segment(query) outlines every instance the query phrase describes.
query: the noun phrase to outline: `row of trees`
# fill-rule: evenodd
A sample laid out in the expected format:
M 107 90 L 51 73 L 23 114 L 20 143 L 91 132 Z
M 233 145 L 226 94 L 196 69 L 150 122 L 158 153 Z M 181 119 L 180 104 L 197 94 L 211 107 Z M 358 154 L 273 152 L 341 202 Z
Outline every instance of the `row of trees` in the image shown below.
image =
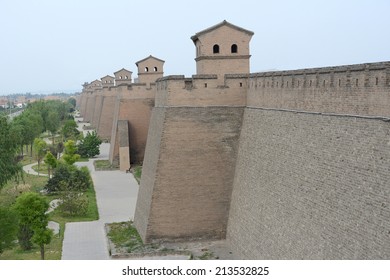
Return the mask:
M 75 124 L 73 118 L 70 114 L 74 109 L 72 102 L 64 102 L 56 100 L 50 101 L 44 101 L 42 100 L 29 104 L 24 112 L 12 120 L 12 128 L 15 134 L 18 136 L 20 148 L 19 152 L 23 155 L 23 146 L 30 147 L 30 153 L 32 157 L 33 146 L 35 138 L 37 138 L 44 132 L 48 131 L 51 135 L 54 143 L 54 137 L 58 130 L 68 121 L 73 121 L 72 124 Z

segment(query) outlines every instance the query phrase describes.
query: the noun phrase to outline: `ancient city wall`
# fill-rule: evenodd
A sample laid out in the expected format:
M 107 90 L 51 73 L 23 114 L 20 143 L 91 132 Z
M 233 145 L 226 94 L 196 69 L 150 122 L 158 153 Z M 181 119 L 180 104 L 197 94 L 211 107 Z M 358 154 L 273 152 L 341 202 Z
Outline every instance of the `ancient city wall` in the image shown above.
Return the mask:
M 115 109 L 113 113 L 113 120 L 111 126 L 111 135 L 110 158 L 110 162 L 118 163 L 120 155 L 119 150 L 119 144 L 118 129 L 117 125 L 119 121 L 124 120 L 128 121 L 128 137 L 131 163 L 138 163 L 143 161 L 145 150 L 151 112 L 154 105 L 154 101 L 156 89 L 155 85 L 147 89 L 145 84 L 133 84 L 130 86 L 124 86 L 118 87 L 118 97 L 116 100 Z
M 89 94 L 87 98 L 86 106 L 84 120 L 91 123 L 91 122 L 93 119 L 95 105 L 96 97 L 96 92 L 93 92 Z
M 135 224 L 145 242 L 168 239 L 224 238 L 226 234 L 226 228 L 239 134 L 240 130 L 243 107 L 234 107 L 212 106 L 210 107 L 157 107 L 153 109 L 143 169 L 143 174 L 138 197 L 135 218 Z
M 328 115 L 248 108 L 245 111 L 241 133 L 230 212 L 227 238 L 236 254 L 245 259 L 390 259 L 390 148 L 390 122 L 378 119 Z
M 156 106 L 190 106 L 194 107 L 199 106 L 245 106 L 246 102 L 247 83 L 248 75 L 227 75 L 225 81 L 221 83 L 221 81 L 217 79 L 217 75 L 193 75 L 192 78 L 184 78 L 184 76 L 179 75 L 177 76 L 169 76 L 162 78 L 157 81 L 157 87 L 158 93 L 155 102 Z
M 106 89 L 102 89 L 104 90 L 100 92 L 96 94 L 95 101 L 95 103 L 93 111 L 93 117 L 91 121 L 91 125 L 96 128 L 98 127 L 100 118 L 101 116 L 101 112 L 103 104 L 104 95 L 104 91 Z
M 390 255 L 390 191 L 388 187 L 390 180 L 390 121 L 390 79 L 389 62 L 323 68 L 250 74 L 247 102 L 243 120 L 229 218 L 227 239 L 238 256 L 245 259 L 388 259 Z
M 96 128 L 97 133 L 101 139 L 106 140 L 110 140 L 111 135 L 113 118 L 115 106 L 117 98 L 117 93 L 114 87 L 106 89 L 106 91 L 102 95 L 102 99 L 99 110 L 97 107 L 97 109 L 100 113 L 98 118 L 96 120 L 97 123 Z M 97 114 L 99 113 L 94 113 Z
M 299 70 L 274 72 L 257 73 L 251 74 L 247 100 L 247 105 L 255 107 L 285 109 L 316 112 L 322 112 L 372 116 L 390 116 L 390 96 L 389 92 L 390 84 L 390 62 L 384 62 L 380 63 L 375 63 Z

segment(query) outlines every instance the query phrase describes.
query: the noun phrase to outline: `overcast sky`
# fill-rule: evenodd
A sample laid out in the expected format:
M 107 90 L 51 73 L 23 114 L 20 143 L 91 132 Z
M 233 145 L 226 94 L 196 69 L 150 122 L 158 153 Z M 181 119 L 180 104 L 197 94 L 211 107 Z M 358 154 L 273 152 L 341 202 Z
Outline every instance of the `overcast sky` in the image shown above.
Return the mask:
M 137 0 L 0 0 L 0 95 L 6 95 L 10 93 L 80 91 L 82 82 L 89 82 L 123 68 L 133 71 L 136 78 L 137 70 L 134 63 L 150 55 L 165 60 L 164 75 L 182 74 L 189 76 L 195 73 L 195 49 L 190 37 L 200 31 L 224 20 L 254 32 L 251 44 L 251 72 L 294 69 L 384 61 L 390 61 L 390 0 L 327 0 L 323 1 L 307 0 L 284 1 L 280 0 L 193 0 L 189 1 Z

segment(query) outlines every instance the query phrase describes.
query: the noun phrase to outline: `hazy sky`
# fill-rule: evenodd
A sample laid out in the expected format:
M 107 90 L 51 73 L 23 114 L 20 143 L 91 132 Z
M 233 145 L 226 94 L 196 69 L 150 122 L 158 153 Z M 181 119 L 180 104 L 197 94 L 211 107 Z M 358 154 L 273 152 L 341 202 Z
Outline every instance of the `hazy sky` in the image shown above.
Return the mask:
M 189 1 L 137 0 L 0 0 L 0 95 L 15 93 L 81 90 L 81 83 L 99 78 L 123 68 L 133 71 L 133 77 L 137 76 L 136 62 L 151 54 L 165 61 L 164 75 L 182 74 L 189 76 L 195 73 L 195 49 L 190 37 L 200 31 L 225 20 L 254 32 L 251 44 L 251 73 L 274 69 L 282 70 L 383 61 L 390 61 L 390 0 L 326 0 L 322 1 L 308 0 L 283 1 L 279 0 L 193 0 Z

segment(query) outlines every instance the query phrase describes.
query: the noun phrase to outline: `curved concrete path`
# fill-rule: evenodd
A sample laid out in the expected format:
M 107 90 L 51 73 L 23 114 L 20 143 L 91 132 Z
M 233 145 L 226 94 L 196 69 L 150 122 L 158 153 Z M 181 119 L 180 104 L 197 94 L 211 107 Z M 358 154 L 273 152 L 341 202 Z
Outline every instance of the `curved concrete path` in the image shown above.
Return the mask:
M 93 165 L 93 159 L 88 162 L 84 162 L 76 163 L 80 166 L 87 166 L 91 171 L 91 175 L 94 183 L 99 213 L 99 221 L 68 223 L 65 226 L 65 233 L 62 252 L 62 259 L 67 260 L 92 260 L 109 259 L 108 247 L 104 227 L 104 223 L 118 222 L 127 221 L 134 218 L 135 206 L 138 193 L 138 184 L 131 173 L 127 173 L 119 171 L 95 171 Z M 111 144 L 103 143 L 100 148 L 101 154 L 96 159 L 108 159 L 109 145 Z
M 23 169 L 27 174 L 36 175 L 38 176 L 38 174 L 34 169 L 33 171 L 32 166 L 39 164 L 37 163 L 39 162 L 36 162 L 23 166 Z M 47 178 L 48 174 L 46 174 L 40 173 L 39 176 L 46 176 Z

